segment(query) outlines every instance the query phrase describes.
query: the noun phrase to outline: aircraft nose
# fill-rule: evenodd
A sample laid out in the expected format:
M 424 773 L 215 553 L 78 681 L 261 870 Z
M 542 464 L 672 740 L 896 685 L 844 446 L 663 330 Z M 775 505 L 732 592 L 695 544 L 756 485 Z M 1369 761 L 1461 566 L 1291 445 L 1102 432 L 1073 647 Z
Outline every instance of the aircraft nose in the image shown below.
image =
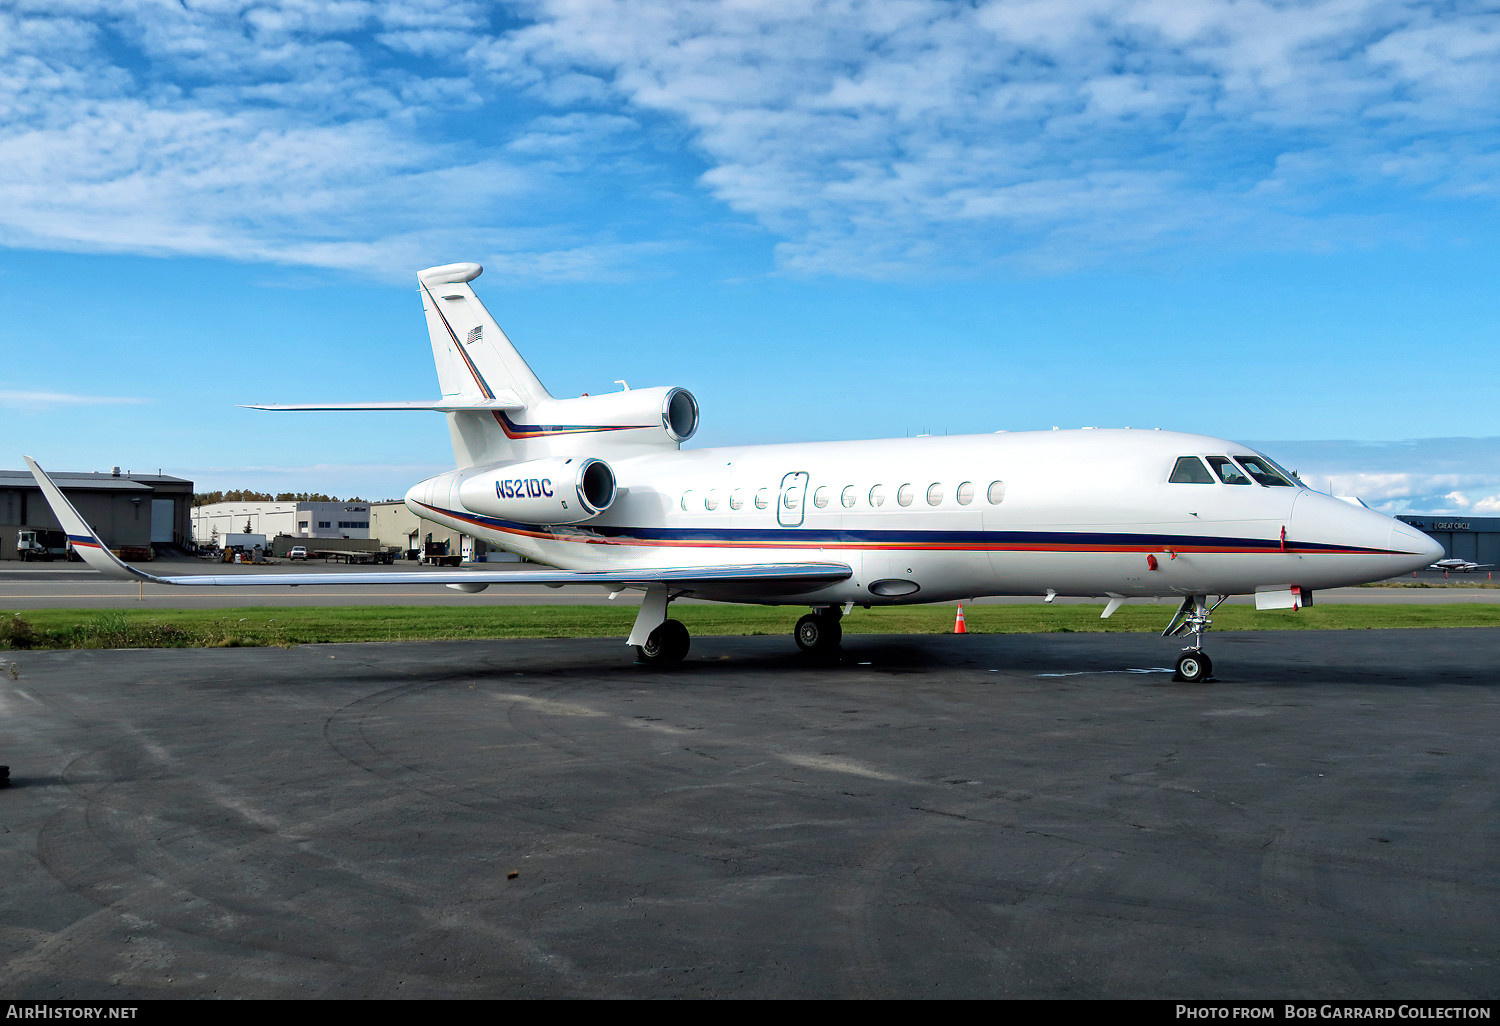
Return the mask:
M 1413 553 L 1411 566 L 1407 569 L 1415 570 L 1423 568 L 1444 557 L 1445 553 L 1442 545 L 1430 536 L 1400 521 L 1394 521 L 1390 534 L 1389 548 L 1397 551 Z
M 1297 499 L 1291 513 L 1291 534 L 1298 542 L 1344 549 L 1365 550 L 1365 554 L 1342 560 L 1336 583 L 1324 584 L 1325 587 L 1389 578 L 1424 568 L 1443 555 L 1441 546 L 1427 535 L 1382 513 L 1324 494 L 1304 491 Z
M 1393 524 L 1399 527 L 1405 526 L 1378 512 L 1328 495 L 1314 492 L 1303 492 L 1296 500 L 1291 513 L 1291 533 L 1296 540 L 1327 546 L 1346 546 L 1374 550 L 1389 549 Z M 1403 551 L 1412 551 L 1412 546 L 1402 546 Z

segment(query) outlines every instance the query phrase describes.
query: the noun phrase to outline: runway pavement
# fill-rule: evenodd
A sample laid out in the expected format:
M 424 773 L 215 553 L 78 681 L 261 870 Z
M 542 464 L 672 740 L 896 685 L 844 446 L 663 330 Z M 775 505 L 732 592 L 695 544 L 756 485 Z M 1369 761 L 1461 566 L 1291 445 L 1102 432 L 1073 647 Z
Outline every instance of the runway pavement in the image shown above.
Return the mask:
M 264 649 L 5 653 L 0 662 L 0 762 L 11 764 L 14 786 L 0 796 L 0 993 L 11 998 L 292 997 L 820 997 L 1495 998 L 1500 991 L 1499 629 L 1214 634 L 1219 684 L 1171 684 L 1172 644 L 1141 635 L 849 637 L 839 664 L 807 664 L 785 638 L 700 638 L 677 672 L 634 667 L 619 640 L 471 642 Z

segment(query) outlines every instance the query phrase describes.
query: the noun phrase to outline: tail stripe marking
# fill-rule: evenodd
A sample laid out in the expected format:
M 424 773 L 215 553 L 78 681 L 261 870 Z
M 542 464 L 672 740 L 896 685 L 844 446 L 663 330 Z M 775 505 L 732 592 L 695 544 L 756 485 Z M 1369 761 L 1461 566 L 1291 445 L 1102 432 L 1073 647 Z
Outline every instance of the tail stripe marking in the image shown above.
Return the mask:
M 432 302 L 432 307 L 439 317 L 452 341 L 455 350 L 463 360 L 485 399 L 494 399 L 495 395 L 465 350 L 465 346 L 460 341 L 431 291 L 425 282 L 421 282 L 422 289 Z

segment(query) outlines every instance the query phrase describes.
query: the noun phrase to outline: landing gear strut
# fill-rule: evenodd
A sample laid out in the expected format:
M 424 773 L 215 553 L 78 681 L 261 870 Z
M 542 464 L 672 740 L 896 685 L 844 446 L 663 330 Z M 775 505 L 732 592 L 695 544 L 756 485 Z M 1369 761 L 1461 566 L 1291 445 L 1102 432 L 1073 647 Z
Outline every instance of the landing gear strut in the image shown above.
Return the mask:
M 666 614 L 670 602 L 674 597 L 665 586 L 654 585 L 647 588 L 630 635 L 626 642 L 634 648 L 637 664 L 669 665 L 681 662 L 688 652 L 690 645 L 690 636 L 685 626 L 679 621 L 667 618 Z
M 794 630 L 794 637 L 801 651 L 813 654 L 824 654 L 837 649 L 841 642 L 842 636 L 841 619 L 842 613 L 839 607 L 833 606 L 820 609 L 799 619 Z
M 1210 615 L 1228 596 L 1220 595 L 1212 606 L 1207 605 L 1207 596 L 1194 595 L 1186 597 L 1161 636 L 1166 637 L 1192 635 L 1192 644 L 1184 649 L 1176 664 L 1173 681 L 1192 683 L 1205 683 L 1212 680 L 1212 661 L 1202 650 L 1202 635 L 1211 627 Z

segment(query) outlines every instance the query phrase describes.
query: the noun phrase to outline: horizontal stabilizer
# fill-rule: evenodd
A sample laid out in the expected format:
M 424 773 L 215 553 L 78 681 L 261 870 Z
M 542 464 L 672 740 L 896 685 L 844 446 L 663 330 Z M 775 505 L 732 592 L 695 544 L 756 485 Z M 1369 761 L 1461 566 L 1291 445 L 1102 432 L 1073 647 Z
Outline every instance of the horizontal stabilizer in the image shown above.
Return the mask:
M 493 398 L 471 398 L 454 396 L 432 401 L 403 401 L 291 404 L 242 404 L 242 408 L 263 410 L 327 412 L 350 411 L 425 411 L 446 413 L 521 410 L 525 405 L 514 392 L 498 391 Z

